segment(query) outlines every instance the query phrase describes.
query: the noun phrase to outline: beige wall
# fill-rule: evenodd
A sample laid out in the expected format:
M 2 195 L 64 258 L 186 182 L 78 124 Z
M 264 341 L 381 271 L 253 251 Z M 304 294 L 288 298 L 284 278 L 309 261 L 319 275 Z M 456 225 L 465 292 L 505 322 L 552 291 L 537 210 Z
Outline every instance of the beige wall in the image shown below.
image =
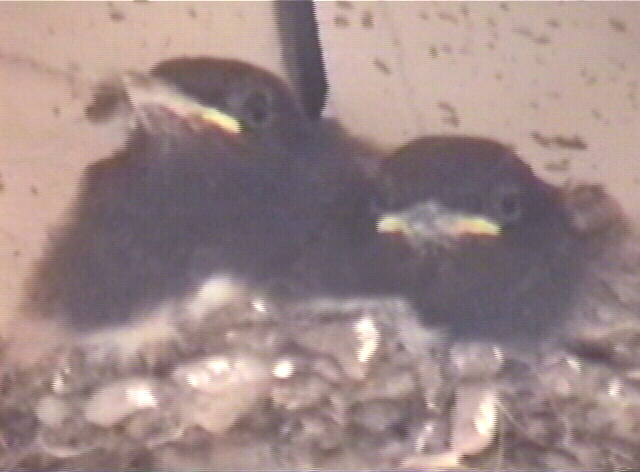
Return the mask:
M 570 179 L 605 180 L 635 218 L 640 216 L 640 62 L 640 2 L 527 2 L 509 3 L 487 2 L 394 2 L 319 2 L 318 8 L 329 68 L 334 86 L 334 106 L 337 113 L 357 132 L 392 146 L 409 138 L 426 133 L 466 133 L 494 137 L 514 145 L 548 179 L 558 183 Z
M 569 179 L 606 181 L 633 217 L 640 217 L 640 160 L 637 155 L 640 141 L 640 3 L 555 2 L 527 3 L 317 2 L 317 9 L 332 88 L 331 109 L 355 132 L 390 148 L 423 133 L 468 133 L 494 137 L 513 144 L 546 177 L 558 183 Z M 122 135 L 112 128 L 89 125 L 82 114 L 92 82 L 122 68 L 144 69 L 163 58 L 184 54 L 205 54 L 238 57 L 282 73 L 272 6 L 270 2 L 166 3 L 0 3 L 0 316 L 11 313 L 27 268 L 39 252 L 47 232 L 71 199 L 81 169 L 89 162 L 106 156 L 122 141 Z

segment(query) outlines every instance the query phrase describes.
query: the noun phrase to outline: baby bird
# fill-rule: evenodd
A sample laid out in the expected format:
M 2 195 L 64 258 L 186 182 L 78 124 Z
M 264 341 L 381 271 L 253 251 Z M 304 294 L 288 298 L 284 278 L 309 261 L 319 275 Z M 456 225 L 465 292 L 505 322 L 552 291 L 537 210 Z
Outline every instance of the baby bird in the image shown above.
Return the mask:
M 429 325 L 446 327 L 455 338 L 488 340 L 514 344 L 540 340 L 558 328 L 583 283 L 588 265 L 598 255 L 588 231 L 583 231 L 566 202 L 561 189 L 544 182 L 509 148 L 493 140 L 459 136 L 431 136 L 418 139 L 402 147 L 382 163 L 379 174 L 385 197 L 386 212 L 378 219 L 378 231 L 387 237 L 401 236 L 394 241 L 406 251 L 396 262 L 404 290 Z
M 351 213 L 350 206 L 364 204 L 366 197 L 357 195 L 362 176 L 331 136 L 306 118 L 286 85 L 271 73 L 241 61 L 200 57 L 170 59 L 154 66 L 148 74 L 125 74 L 119 83 L 100 90 L 87 114 L 96 121 L 121 108 L 131 115 L 133 126 L 124 148 L 113 156 L 89 166 L 74 203 L 27 284 L 25 310 L 28 316 L 17 323 L 8 346 L 19 357 L 30 356 L 20 349 L 21 326 L 47 326 L 46 331 L 56 335 L 56 343 L 69 337 L 130 355 L 148 343 L 170 339 L 175 333 L 176 312 L 203 312 L 238 294 L 239 287 L 258 285 L 277 278 L 331 220 Z M 52 343 L 40 341 L 41 352 Z M 33 345 L 26 335 L 23 344 Z

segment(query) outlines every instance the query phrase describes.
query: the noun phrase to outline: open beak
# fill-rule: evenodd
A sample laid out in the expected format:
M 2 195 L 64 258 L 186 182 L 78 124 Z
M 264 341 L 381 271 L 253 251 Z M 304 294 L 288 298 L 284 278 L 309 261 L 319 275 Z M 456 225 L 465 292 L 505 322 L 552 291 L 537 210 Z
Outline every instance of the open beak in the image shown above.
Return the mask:
M 426 202 L 399 212 L 383 214 L 377 221 L 377 232 L 382 233 L 400 234 L 412 241 L 427 243 L 447 243 L 465 237 L 497 237 L 501 235 L 501 228 L 499 224 L 485 216 L 451 211 L 436 202 Z
M 140 120 L 145 127 L 152 129 L 157 125 L 155 118 L 159 115 L 171 115 L 193 128 L 211 125 L 229 135 L 234 136 L 239 135 L 242 130 L 242 125 L 236 118 L 214 107 L 205 106 L 201 104 L 162 81 L 142 74 L 129 73 L 124 75 L 122 80 L 129 104 L 133 108 L 135 117 Z

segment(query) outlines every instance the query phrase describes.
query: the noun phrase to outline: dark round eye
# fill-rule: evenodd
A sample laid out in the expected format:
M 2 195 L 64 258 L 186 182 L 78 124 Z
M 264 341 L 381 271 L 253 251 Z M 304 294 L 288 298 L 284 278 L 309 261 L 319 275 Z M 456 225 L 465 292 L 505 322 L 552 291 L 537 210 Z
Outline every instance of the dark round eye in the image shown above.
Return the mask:
M 504 188 L 495 193 L 495 195 L 493 208 L 497 218 L 498 218 L 505 223 L 511 223 L 517 221 L 522 217 L 523 209 L 522 197 L 519 191 L 514 188 Z
M 245 119 L 249 125 L 257 127 L 265 126 L 269 121 L 271 117 L 271 108 L 270 97 L 263 91 L 254 91 L 248 95 L 244 102 L 244 111 Z

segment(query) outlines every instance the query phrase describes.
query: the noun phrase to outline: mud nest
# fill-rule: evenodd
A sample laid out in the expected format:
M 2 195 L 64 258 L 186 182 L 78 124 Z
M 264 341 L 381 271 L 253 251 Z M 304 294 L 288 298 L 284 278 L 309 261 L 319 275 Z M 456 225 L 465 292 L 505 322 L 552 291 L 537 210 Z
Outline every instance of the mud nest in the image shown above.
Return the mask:
M 636 468 L 640 466 L 640 288 L 636 275 L 640 262 L 636 243 L 632 243 L 600 268 L 572 313 L 573 322 L 555 340 L 528 352 L 477 342 L 450 343 L 440 332 L 423 326 L 406 303 L 397 299 L 323 300 L 279 305 L 248 297 L 183 327 L 176 342 L 125 362 L 71 346 L 29 371 L 7 371 L 2 379 L 0 403 L 0 467 L 13 470 L 110 469 L 274 469 L 505 468 Z

